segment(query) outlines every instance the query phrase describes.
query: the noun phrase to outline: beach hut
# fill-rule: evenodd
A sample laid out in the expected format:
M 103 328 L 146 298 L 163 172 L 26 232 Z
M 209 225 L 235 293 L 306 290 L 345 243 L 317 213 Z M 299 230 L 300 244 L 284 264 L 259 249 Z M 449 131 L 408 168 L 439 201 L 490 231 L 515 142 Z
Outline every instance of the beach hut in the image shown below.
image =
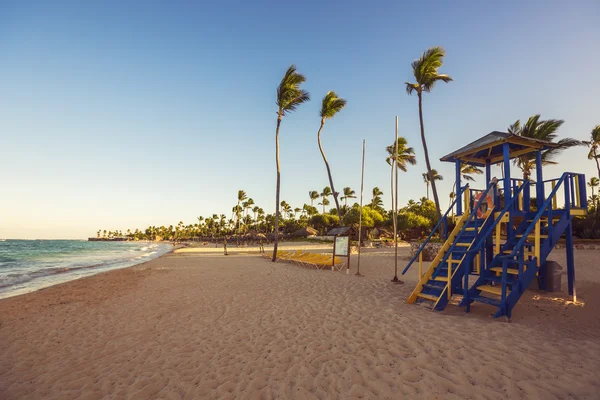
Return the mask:
M 417 259 L 440 226 L 452 218 L 455 224 L 429 268 L 419 278 L 419 282 L 407 300 L 408 303 L 424 303 L 436 310 L 444 309 L 453 295 L 462 295 L 460 303 L 468 313 L 473 302 L 495 307 L 494 317 L 511 317 L 511 311 L 525 291 L 536 280 L 540 289 L 547 290 L 548 258 L 561 236 L 565 236 L 568 290 L 576 302 L 572 226 L 573 218 L 587 213 L 585 175 L 566 171 L 560 177 L 543 180 L 542 153 L 555 147 L 556 143 L 532 139 L 503 132 L 492 132 L 440 159 L 455 164 L 456 174 L 456 195 L 454 201 L 404 270 L 403 275 Z M 485 168 L 485 187 L 475 189 L 461 183 L 461 168 L 466 164 Z M 535 176 L 527 179 L 511 177 L 511 163 L 516 157 L 525 157 L 535 160 Z M 491 177 L 491 168 L 494 164 L 501 167 L 502 177 L 498 179 Z
M 294 238 L 295 237 L 305 237 L 314 236 L 318 234 L 318 231 L 311 227 L 308 226 L 306 227 L 298 230 L 293 233 Z

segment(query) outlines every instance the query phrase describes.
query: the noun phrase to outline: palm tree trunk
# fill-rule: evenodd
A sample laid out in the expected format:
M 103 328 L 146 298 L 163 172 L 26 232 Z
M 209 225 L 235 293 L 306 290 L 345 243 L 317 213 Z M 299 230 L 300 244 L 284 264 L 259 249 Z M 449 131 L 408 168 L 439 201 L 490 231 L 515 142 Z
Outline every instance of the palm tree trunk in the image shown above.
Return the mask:
M 427 187 L 426 191 L 428 201 L 429 199 L 429 182 L 426 183 L 426 189 Z
M 274 223 L 274 245 L 272 258 L 272 262 L 275 262 L 277 257 L 278 239 L 279 217 L 280 190 L 280 171 L 279 148 L 279 131 L 282 118 L 281 114 L 279 114 L 277 122 L 276 133 L 276 166 L 277 170 L 276 187 L 276 203 Z
M 600 180 L 600 163 L 598 153 L 597 155 L 596 150 L 594 147 L 593 152 L 595 161 L 597 166 L 598 172 L 598 177 Z
M 342 224 L 342 220 L 341 215 L 339 203 L 337 198 L 338 194 L 335 190 L 332 178 L 330 167 L 327 160 L 324 152 L 322 147 L 320 137 L 322 129 L 324 125 L 324 119 L 322 119 L 320 127 L 318 131 L 318 145 L 322 156 L 325 163 L 328 175 L 331 190 L 332 190 L 338 216 L 340 225 Z
M 392 201 L 392 210 L 394 210 L 394 163 L 392 159 L 391 172 L 391 192 L 390 190 Z
M 422 108 L 422 94 L 420 91 L 418 94 L 419 116 L 420 122 L 421 136 L 426 164 L 429 177 L 430 177 L 432 191 L 436 207 L 437 215 L 439 221 L 442 218 L 439 200 L 437 190 L 433 176 L 431 172 L 431 168 L 428 151 L 427 145 L 425 137 L 424 128 Z M 440 226 L 440 233 L 441 231 L 441 224 Z

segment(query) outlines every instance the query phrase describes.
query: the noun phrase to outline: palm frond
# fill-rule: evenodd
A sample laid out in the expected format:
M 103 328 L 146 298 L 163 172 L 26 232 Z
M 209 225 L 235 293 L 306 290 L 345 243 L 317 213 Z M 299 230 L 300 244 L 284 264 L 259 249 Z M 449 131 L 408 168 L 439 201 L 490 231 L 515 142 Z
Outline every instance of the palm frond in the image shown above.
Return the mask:
M 420 86 L 416 83 L 405 82 L 406 87 L 406 91 L 408 95 L 412 95 L 416 90 L 418 92 Z
M 320 113 L 321 118 L 328 119 L 333 117 L 337 113 L 343 109 L 346 104 L 346 100 L 338 97 L 334 91 L 329 91 L 325 96 L 322 101 L 322 105 Z
M 277 98 L 276 103 L 279 109 L 279 113 L 282 115 L 296 110 L 299 105 L 310 100 L 310 96 L 308 92 L 300 88 L 300 85 L 306 81 L 306 78 L 301 74 L 296 71 L 295 65 L 291 65 L 286 72 L 277 89 Z
M 517 121 L 508 127 L 508 133 L 518 135 L 521 129 L 521 125 L 520 120 L 517 120 Z

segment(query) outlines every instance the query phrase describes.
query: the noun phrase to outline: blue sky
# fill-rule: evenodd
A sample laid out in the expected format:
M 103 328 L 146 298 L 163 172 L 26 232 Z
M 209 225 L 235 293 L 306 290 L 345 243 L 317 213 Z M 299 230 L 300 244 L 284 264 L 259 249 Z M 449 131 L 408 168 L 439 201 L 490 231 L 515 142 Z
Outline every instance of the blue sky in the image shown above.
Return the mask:
M 426 169 L 419 134 L 417 98 L 406 95 L 403 82 L 412 79 L 410 62 L 430 46 L 441 45 L 448 51 L 442 71 L 454 77 L 454 83 L 438 85 L 424 100 L 425 125 L 433 166 L 446 178 L 439 187 L 444 204 L 452 187 L 453 165 L 439 162 L 440 157 L 493 130 L 505 130 L 510 123 L 537 114 L 566 120 L 559 134 L 584 140 L 600 121 L 600 25 L 600 5 L 597 1 L 457 2 L 432 6 L 394 1 L 294 2 L 100 2 L 0 2 L 0 176 L 2 183 L 0 238 L 84 238 L 103 228 L 108 230 L 195 222 L 198 215 L 230 214 L 240 188 L 268 212 L 274 211 L 275 176 L 274 139 L 276 119 L 275 88 L 286 68 L 294 62 L 307 79 L 305 86 L 314 100 L 284 119 L 281 129 L 282 198 L 295 207 L 308 202 L 308 190 L 320 190 L 329 183 L 316 141 L 320 100 L 329 89 L 348 99 L 348 106 L 324 127 L 323 142 L 337 187 L 360 188 L 361 139 L 367 139 L 365 188 L 381 187 L 389 206 L 389 175 L 384 148 L 393 142 L 395 115 L 400 117 L 400 132 L 417 151 L 418 165 L 401 176 L 400 203 L 426 195 L 421 173 Z M 559 176 L 564 169 L 594 175 L 594 164 L 586 159 L 586 148 L 568 150 L 556 160 L 561 164 L 544 170 L 546 177 Z

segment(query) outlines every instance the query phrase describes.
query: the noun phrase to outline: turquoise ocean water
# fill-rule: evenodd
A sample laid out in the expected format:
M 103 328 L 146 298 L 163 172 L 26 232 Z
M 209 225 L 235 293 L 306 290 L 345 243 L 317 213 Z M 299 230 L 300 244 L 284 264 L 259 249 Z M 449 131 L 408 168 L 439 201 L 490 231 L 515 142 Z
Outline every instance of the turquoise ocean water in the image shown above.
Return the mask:
M 0 298 L 21 294 L 60 283 L 114 269 L 122 268 L 145 262 L 166 253 L 172 249 L 171 244 L 140 242 L 94 242 L 71 240 L 9 240 L 0 240 Z

